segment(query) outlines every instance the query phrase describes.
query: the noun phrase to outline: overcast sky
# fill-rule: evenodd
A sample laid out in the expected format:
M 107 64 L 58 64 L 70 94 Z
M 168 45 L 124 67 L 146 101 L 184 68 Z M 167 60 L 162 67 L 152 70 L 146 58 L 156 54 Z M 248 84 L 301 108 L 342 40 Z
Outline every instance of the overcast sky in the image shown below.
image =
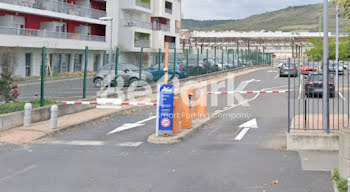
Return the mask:
M 289 6 L 301 5 L 318 3 L 322 3 L 322 0 L 182 0 L 182 9 L 184 18 L 199 19 L 199 20 L 214 19 L 241 19 L 250 16 L 250 15 L 272 11 L 288 7 Z

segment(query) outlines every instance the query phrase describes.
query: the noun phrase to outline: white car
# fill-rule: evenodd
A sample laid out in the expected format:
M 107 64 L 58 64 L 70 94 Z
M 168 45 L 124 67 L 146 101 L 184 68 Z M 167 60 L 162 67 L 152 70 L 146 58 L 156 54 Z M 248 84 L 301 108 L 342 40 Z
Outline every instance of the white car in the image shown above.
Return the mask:
M 278 68 L 280 68 L 284 65 L 287 64 L 287 61 L 282 61 L 284 60 L 280 61 L 280 65 L 279 63 Z

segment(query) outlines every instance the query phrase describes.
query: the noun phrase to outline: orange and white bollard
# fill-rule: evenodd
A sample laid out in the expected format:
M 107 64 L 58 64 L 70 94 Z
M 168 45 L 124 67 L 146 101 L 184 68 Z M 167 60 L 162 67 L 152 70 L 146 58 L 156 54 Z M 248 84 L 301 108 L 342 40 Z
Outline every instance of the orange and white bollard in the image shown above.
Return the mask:
M 204 89 L 199 89 L 195 90 L 195 100 L 196 104 L 195 109 L 196 115 L 195 113 L 196 118 L 206 118 L 207 114 L 207 91 Z

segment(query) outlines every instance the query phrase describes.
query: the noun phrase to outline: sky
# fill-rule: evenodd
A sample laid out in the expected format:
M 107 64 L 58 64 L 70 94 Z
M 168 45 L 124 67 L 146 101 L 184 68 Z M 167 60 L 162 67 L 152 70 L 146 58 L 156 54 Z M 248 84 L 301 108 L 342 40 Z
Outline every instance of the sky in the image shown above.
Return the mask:
M 277 10 L 291 6 L 303 5 L 307 4 L 322 3 L 324 0 L 182 0 L 182 6 L 183 18 L 190 19 L 204 20 L 219 19 L 240 19 L 245 18 L 252 15 Z

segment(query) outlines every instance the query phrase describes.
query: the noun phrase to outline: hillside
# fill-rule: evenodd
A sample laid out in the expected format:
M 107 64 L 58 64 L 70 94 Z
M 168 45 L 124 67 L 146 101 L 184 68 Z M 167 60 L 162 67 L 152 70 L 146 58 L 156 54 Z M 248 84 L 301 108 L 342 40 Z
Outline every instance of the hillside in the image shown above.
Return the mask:
M 183 29 L 196 30 L 205 30 L 203 31 L 212 30 L 225 30 L 248 31 L 258 30 L 275 31 L 284 31 L 288 32 L 293 31 L 306 31 L 315 32 L 319 30 L 319 18 L 323 11 L 323 4 L 312 4 L 310 5 L 290 7 L 276 11 L 260 14 L 254 15 L 244 19 L 238 20 L 210 20 L 202 21 L 186 19 L 182 20 Z M 329 29 L 331 32 L 335 32 L 335 18 L 336 14 L 335 5 L 331 4 L 329 7 Z M 350 21 L 340 18 L 340 31 L 345 33 L 345 26 L 350 26 Z

